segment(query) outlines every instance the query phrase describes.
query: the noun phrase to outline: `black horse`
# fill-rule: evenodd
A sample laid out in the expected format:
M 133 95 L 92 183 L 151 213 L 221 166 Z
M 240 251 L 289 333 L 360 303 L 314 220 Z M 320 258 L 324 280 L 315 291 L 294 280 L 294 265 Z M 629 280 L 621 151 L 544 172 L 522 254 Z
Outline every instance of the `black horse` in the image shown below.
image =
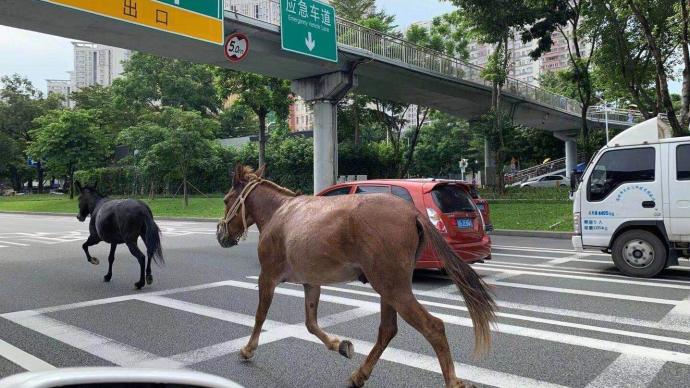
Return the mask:
M 79 192 L 79 213 L 77 218 L 80 222 L 84 222 L 87 216 L 91 216 L 89 227 L 90 235 L 88 239 L 82 246 L 87 257 L 87 261 L 95 265 L 99 264 L 98 259 L 90 255 L 88 248 L 103 241 L 112 245 L 108 259 L 109 265 L 108 272 L 104 277 L 104 281 L 109 282 L 112 277 L 112 268 L 114 260 L 115 251 L 118 244 L 126 244 L 132 255 L 136 257 L 140 266 L 140 280 L 134 285 L 139 290 L 146 284 L 150 285 L 153 281 L 151 266 L 152 259 L 159 265 L 164 264 L 160 236 L 160 230 L 153 218 L 151 210 L 145 203 L 135 199 L 112 200 L 105 197 L 98 192 L 95 186 L 83 186 L 78 182 L 74 182 Z M 146 268 L 146 278 L 144 274 L 146 257 L 138 247 L 136 242 L 140 236 L 143 240 L 147 249 L 148 261 Z

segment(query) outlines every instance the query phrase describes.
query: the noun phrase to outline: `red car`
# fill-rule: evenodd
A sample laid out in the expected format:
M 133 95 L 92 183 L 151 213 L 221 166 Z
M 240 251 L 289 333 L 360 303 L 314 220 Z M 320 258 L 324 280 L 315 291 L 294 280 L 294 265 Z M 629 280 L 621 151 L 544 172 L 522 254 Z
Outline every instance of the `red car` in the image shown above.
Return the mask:
M 395 195 L 414 204 L 422 214 L 426 214 L 456 253 L 465 261 L 471 263 L 491 259 L 491 240 L 487 232 L 488 206 L 484 200 L 480 198 L 471 185 L 461 181 L 457 181 L 426 179 L 410 179 L 408 180 L 375 180 L 348 182 L 334 185 L 317 194 L 321 196 L 332 196 L 354 194 L 363 194 L 386 193 Z M 443 269 L 442 262 L 438 259 L 433 251 L 427 248 L 423 252 L 417 263 L 417 269 Z M 480 212 L 477 204 L 483 206 L 484 210 Z

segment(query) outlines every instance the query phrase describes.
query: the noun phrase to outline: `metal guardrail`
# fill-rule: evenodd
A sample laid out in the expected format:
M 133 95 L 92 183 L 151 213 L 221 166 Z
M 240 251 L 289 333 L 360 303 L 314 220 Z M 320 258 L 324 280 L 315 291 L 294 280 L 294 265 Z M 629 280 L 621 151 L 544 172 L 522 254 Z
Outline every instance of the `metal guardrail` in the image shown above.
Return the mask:
M 441 52 L 419 46 L 400 38 L 371 29 L 337 17 L 337 38 L 340 45 L 348 46 L 367 51 L 373 55 L 427 72 L 491 87 L 491 83 L 481 77 L 482 67 L 451 57 Z M 578 101 L 565 97 L 516 79 L 508 77 L 503 91 L 508 94 L 544 105 L 550 108 L 580 116 L 581 112 L 581 105 Z M 280 25 L 280 0 L 225 0 L 225 10 L 239 14 L 278 26 Z M 609 112 L 609 122 L 624 123 L 630 122 L 627 111 L 619 115 Z M 592 112 L 588 114 L 592 120 L 604 121 L 604 112 Z M 640 115 L 633 115 L 633 122 L 638 122 Z

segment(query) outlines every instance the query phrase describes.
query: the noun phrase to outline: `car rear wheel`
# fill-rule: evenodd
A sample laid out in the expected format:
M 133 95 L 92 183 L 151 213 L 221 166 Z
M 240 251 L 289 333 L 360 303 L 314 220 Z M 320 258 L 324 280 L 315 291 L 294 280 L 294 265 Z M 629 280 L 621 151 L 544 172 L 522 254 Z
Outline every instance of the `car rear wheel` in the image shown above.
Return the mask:
M 620 235 L 614 242 L 612 249 L 613 262 L 620 271 L 629 276 L 650 278 L 657 275 L 666 267 L 667 251 L 663 243 L 657 236 L 650 232 L 643 230 L 631 230 Z

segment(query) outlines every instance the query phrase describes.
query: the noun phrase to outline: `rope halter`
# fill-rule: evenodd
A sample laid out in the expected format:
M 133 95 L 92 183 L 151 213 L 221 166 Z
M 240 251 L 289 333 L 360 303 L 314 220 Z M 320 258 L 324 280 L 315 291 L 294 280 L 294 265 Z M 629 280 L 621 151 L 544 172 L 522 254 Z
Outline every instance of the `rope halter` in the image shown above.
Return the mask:
M 228 234 L 228 224 L 241 212 L 243 227 L 243 231 L 240 237 L 241 240 L 245 240 L 248 234 L 248 227 L 246 217 L 246 207 L 245 202 L 250 193 L 264 181 L 262 178 L 256 178 L 248 183 L 243 189 L 238 197 L 230 208 L 226 212 L 224 218 L 219 221 L 219 227 L 222 227 L 224 236 Z

